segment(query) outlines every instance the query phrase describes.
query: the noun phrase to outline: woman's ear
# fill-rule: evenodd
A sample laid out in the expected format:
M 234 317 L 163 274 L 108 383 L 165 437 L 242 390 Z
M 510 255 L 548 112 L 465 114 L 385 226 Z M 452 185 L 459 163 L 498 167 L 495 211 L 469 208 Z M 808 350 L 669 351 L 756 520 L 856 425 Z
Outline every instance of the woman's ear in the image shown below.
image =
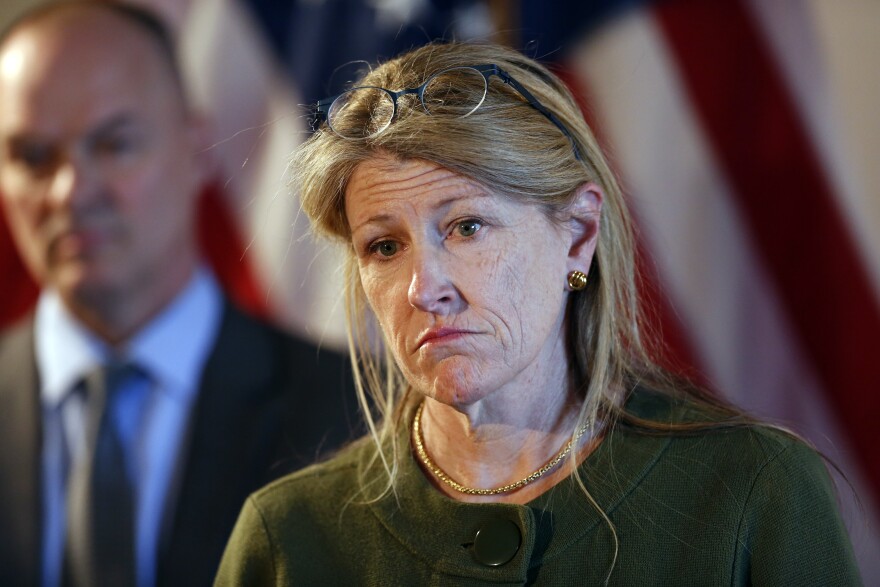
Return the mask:
M 604 197 L 603 189 L 595 183 L 589 182 L 578 187 L 568 211 L 569 217 L 567 223 L 572 236 L 568 262 L 568 271 L 580 271 L 587 274 L 591 265 L 598 239 L 600 223 L 601 209 Z

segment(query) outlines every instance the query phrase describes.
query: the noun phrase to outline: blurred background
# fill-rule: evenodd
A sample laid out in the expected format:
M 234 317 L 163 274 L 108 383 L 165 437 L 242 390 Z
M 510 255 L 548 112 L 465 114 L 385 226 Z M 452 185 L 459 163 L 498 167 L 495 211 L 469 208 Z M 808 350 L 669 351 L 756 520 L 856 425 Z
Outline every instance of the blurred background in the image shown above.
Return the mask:
M 200 237 L 225 287 L 242 305 L 330 348 L 345 346 L 337 251 L 311 239 L 295 195 L 287 186 L 285 168 L 289 153 L 308 135 L 307 104 L 337 92 L 373 62 L 436 39 L 489 40 L 509 44 L 548 64 L 568 82 L 604 145 L 638 219 L 648 300 L 676 362 L 752 412 L 790 427 L 805 436 L 842 469 L 853 489 L 840 482 L 839 494 L 867 585 L 880 585 L 880 456 L 880 243 L 880 2 L 876 0 L 209 0 L 139 0 L 163 13 L 176 32 L 193 100 L 213 124 L 215 174 L 202 199 Z M 12 249 L 5 223 L 0 222 L 0 325 L 28 312 L 37 294 Z M 36 1 L 3 0 L 0 26 Z

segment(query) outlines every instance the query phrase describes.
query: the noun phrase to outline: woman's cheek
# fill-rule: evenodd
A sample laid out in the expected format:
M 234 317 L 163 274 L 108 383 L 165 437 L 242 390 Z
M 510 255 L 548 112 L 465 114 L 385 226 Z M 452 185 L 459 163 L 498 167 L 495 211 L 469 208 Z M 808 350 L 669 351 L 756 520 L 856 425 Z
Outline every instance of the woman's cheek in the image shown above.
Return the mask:
M 361 267 L 360 272 L 361 284 L 370 307 L 379 319 L 383 321 L 383 315 L 387 309 L 383 305 L 383 300 L 389 296 L 383 296 L 383 284 L 376 271 L 369 267 Z M 388 292 L 387 283 L 384 289 L 384 293 Z

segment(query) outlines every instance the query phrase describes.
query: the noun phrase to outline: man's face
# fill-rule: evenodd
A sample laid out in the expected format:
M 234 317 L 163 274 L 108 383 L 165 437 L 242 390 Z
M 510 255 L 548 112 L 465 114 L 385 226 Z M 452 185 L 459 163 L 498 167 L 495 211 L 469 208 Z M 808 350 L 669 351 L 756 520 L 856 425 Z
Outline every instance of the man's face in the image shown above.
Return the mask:
M 98 13 L 78 18 L 74 26 L 39 25 L 16 33 L 0 50 L 0 194 L 15 240 L 32 272 L 42 284 L 57 288 L 64 299 L 95 302 L 144 289 L 161 290 L 156 281 L 176 279 L 188 272 L 195 256 L 193 229 L 195 195 L 202 178 L 197 158 L 199 132 L 189 119 L 179 89 L 153 41 L 135 27 L 113 15 Z

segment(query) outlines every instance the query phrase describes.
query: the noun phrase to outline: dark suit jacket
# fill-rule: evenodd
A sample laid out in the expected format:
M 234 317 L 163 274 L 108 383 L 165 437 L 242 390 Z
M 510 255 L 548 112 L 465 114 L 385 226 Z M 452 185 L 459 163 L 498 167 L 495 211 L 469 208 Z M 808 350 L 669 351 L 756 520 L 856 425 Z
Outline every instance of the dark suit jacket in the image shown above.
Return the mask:
M 158 584 L 162 586 L 198 586 L 211 584 L 228 537 L 247 496 L 269 480 L 312 462 L 352 436 L 355 405 L 346 358 L 333 352 L 323 351 L 248 317 L 226 303 L 219 334 L 203 372 L 184 457 L 173 515 L 169 519 L 159 555 Z M 38 585 L 41 565 L 41 517 L 40 458 L 42 430 L 32 319 L 0 335 L 0 586 Z

